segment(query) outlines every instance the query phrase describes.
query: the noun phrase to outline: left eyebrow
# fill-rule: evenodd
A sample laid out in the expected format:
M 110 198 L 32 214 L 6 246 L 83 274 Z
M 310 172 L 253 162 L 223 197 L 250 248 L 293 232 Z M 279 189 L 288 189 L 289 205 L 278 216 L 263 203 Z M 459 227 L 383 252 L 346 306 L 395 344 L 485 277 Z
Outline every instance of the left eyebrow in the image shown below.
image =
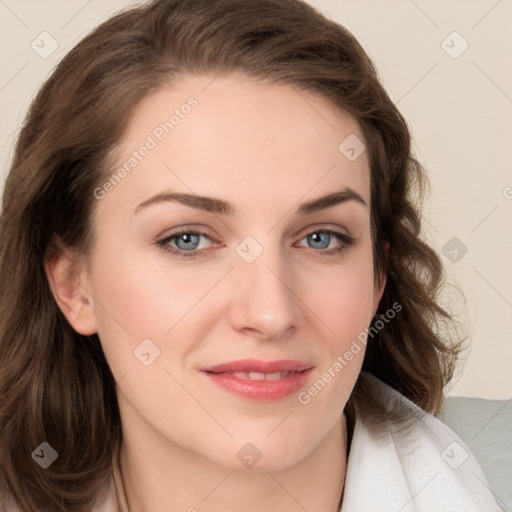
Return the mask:
M 305 215 L 309 214 L 333 207 L 335 205 L 349 201 L 355 201 L 368 208 L 366 201 L 356 192 L 350 188 L 345 188 L 344 190 L 326 195 L 301 204 L 297 209 L 297 215 Z

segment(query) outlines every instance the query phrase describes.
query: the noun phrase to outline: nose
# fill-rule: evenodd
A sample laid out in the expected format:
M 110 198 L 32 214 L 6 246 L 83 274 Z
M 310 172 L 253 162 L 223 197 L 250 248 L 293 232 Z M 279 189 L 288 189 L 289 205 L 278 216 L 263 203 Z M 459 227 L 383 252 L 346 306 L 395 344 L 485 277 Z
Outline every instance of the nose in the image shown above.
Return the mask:
M 229 311 L 229 320 L 233 329 L 246 334 L 265 340 L 278 340 L 288 336 L 302 324 L 303 318 L 300 299 L 297 293 L 297 283 L 293 277 L 293 269 L 283 261 L 280 255 L 273 256 L 264 254 L 251 264 L 241 260 L 237 261 L 233 276 L 236 289 L 234 293 L 235 299 L 231 304 Z

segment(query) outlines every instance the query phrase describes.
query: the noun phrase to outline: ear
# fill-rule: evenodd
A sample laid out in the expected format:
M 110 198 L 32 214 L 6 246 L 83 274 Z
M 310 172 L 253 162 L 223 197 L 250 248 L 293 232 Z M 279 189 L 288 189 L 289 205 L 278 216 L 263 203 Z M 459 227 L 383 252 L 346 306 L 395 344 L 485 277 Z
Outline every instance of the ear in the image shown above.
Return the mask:
M 45 256 L 44 267 L 53 295 L 60 309 L 74 330 L 83 335 L 90 335 L 97 332 L 96 319 L 94 313 L 93 300 L 88 283 L 88 276 L 83 258 L 75 252 L 65 247 L 60 240 L 54 239 L 50 245 Z
M 374 281 L 373 311 L 372 318 L 375 317 L 377 310 L 385 288 L 387 280 L 387 275 L 382 272 L 378 274 L 380 275 L 376 275 Z M 389 242 L 385 242 L 384 247 L 384 252 L 387 259 L 389 252 L 389 246 L 390 246 Z

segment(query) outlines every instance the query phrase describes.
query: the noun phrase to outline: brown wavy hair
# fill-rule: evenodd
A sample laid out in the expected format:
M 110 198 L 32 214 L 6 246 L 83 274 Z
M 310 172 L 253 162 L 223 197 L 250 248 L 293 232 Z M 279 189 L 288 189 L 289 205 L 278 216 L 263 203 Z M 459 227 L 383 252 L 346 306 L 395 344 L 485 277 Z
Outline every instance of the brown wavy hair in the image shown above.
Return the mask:
M 444 278 L 441 260 L 420 235 L 420 206 L 426 182 L 424 171 L 412 154 L 410 134 L 406 122 L 380 84 L 374 65 L 351 33 L 301 0 L 156 0 L 146 5 L 128 10 L 109 19 L 81 41 L 64 57 L 34 99 L 20 133 L 3 195 L 3 210 L 0 223 L 0 354 L 0 481 L 22 510 L 81 512 L 89 510 L 99 490 L 108 480 L 114 451 L 121 445 L 122 433 L 115 383 L 97 335 L 83 336 L 72 330 L 53 298 L 43 265 L 54 236 L 87 255 L 95 235 L 90 216 L 97 202 L 92 191 L 108 177 L 113 152 L 126 130 L 132 112 L 141 99 L 164 85 L 171 85 L 185 75 L 237 73 L 315 94 L 356 119 L 364 135 L 371 169 L 371 220 L 375 271 L 387 274 L 387 283 L 377 317 L 399 303 L 403 310 L 369 341 L 363 369 L 387 383 L 427 411 L 437 413 L 442 403 L 444 386 L 451 379 L 460 343 L 442 327 L 454 321 L 438 299 Z M 30 455 L 45 440 L 59 453 L 57 460 L 43 472 Z

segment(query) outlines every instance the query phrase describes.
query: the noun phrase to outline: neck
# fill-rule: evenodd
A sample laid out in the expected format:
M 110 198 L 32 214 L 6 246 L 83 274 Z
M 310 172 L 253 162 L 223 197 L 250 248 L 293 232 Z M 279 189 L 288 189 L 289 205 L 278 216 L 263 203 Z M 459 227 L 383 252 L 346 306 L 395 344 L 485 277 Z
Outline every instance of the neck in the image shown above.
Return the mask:
M 149 510 L 181 510 L 191 512 L 223 512 L 227 510 L 243 510 L 247 512 L 260 512 L 264 511 L 283 512 L 314 510 L 318 512 L 337 512 L 344 485 L 347 455 L 347 428 L 344 414 L 317 446 L 307 456 L 291 467 L 277 471 L 231 469 L 220 466 L 205 458 L 161 439 L 144 443 L 138 442 L 142 437 L 133 424 L 123 426 L 123 443 L 120 450 L 119 463 L 127 502 L 130 512 L 141 512 Z

